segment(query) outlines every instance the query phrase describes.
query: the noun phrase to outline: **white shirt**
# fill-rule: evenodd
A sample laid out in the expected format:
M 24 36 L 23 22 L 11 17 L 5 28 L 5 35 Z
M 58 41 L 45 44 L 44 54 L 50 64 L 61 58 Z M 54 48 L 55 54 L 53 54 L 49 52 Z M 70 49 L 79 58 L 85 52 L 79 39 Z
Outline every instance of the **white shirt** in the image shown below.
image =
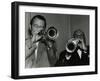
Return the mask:
M 71 57 L 71 55 L 67 56 L 69 55 L 65 55 L 65 57 L 68 61 Z
M 79 49 L 78 48 L 77 52 L 81 60 L 82 55 L 82 51 Z

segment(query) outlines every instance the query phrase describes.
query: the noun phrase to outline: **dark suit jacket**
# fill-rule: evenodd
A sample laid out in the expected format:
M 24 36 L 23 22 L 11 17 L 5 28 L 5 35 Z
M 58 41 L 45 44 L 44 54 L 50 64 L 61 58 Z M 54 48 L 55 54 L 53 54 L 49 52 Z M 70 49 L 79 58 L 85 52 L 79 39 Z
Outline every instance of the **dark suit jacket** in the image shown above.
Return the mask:
M 78 47 L 77 48 L 73 53 L 69 53 L 65 50 L 60 53 L 60 56 L 55 65 L 56 66 L 69 66 L 82 65 L 89 65 L 89 47 L 86 48 L 88 48 L 86 52 L 83 51 L 85 50 L 83 50 Z M 82 52 L 81 60 L 80 58 L 77 52 L 77 51 L 79 48 Z M 68 61 L 65 57 L 66 54 L 71 55 L 71 57 Z

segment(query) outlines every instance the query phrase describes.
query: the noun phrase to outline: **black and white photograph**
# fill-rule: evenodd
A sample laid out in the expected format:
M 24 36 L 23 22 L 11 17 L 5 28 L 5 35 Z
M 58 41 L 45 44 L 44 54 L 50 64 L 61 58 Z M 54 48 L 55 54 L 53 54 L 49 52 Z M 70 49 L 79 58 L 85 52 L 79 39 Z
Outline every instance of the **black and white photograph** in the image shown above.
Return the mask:
M 85 65 L 89 65 L 89 15 L 75 15 L 63 14 L 59 14 L 35 13 L 26 12 L 25 15 L 25 68 L 32 68 L 37 67 L 35 68 L 42 67 L 51 67 L 64 66 Z
M 13 2 L 12 5 L 12 78 L 16 79 L 33 78 L 47 77 L 64 76 L 78 75 L 93 74 L 97 74 L 97 7 L 91 6 L 82 6 L 54 4 L 39 3 L 17 2 Z

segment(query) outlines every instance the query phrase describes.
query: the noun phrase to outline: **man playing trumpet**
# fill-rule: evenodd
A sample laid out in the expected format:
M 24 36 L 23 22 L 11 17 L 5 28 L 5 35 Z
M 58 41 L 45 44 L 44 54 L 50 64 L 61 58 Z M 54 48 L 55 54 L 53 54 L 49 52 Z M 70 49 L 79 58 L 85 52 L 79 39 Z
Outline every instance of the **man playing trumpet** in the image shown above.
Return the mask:
M 29 37 L 25 39 L 25 68 L 41 67 L 45 67 L 54 66 L 54 65 L 56 61 L 56 50 L 55 41 L 53 40 L 47 40 L 45 35 L 46 27 L 46 20 L 43 16 L 39 15 L 34 16 L 32 19 L 31 19 L 29 31 Z
M 90 47 L 86 46 L 86 41 L 84 32 L 79 29 L 75 31 L 73 35 L 72 39 L 68 40 L 67 44 L 66 45 L 65 50 L 60 53 L 60 55 L 59 59 L 56 63 L 55 65 L 58 66 L 66 66 L 81 65 L 89 65 L 89 48 Z

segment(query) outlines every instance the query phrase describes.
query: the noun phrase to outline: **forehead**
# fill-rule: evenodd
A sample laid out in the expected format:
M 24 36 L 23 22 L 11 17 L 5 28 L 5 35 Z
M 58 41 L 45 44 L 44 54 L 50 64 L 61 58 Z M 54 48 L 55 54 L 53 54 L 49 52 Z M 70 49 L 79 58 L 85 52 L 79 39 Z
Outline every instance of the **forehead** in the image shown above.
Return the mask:
M 33 24 L 44 25 L 45 22 L 43 22 L 45 21 L 39 18 L 35 18 L 32 23 L 33 23 Z

